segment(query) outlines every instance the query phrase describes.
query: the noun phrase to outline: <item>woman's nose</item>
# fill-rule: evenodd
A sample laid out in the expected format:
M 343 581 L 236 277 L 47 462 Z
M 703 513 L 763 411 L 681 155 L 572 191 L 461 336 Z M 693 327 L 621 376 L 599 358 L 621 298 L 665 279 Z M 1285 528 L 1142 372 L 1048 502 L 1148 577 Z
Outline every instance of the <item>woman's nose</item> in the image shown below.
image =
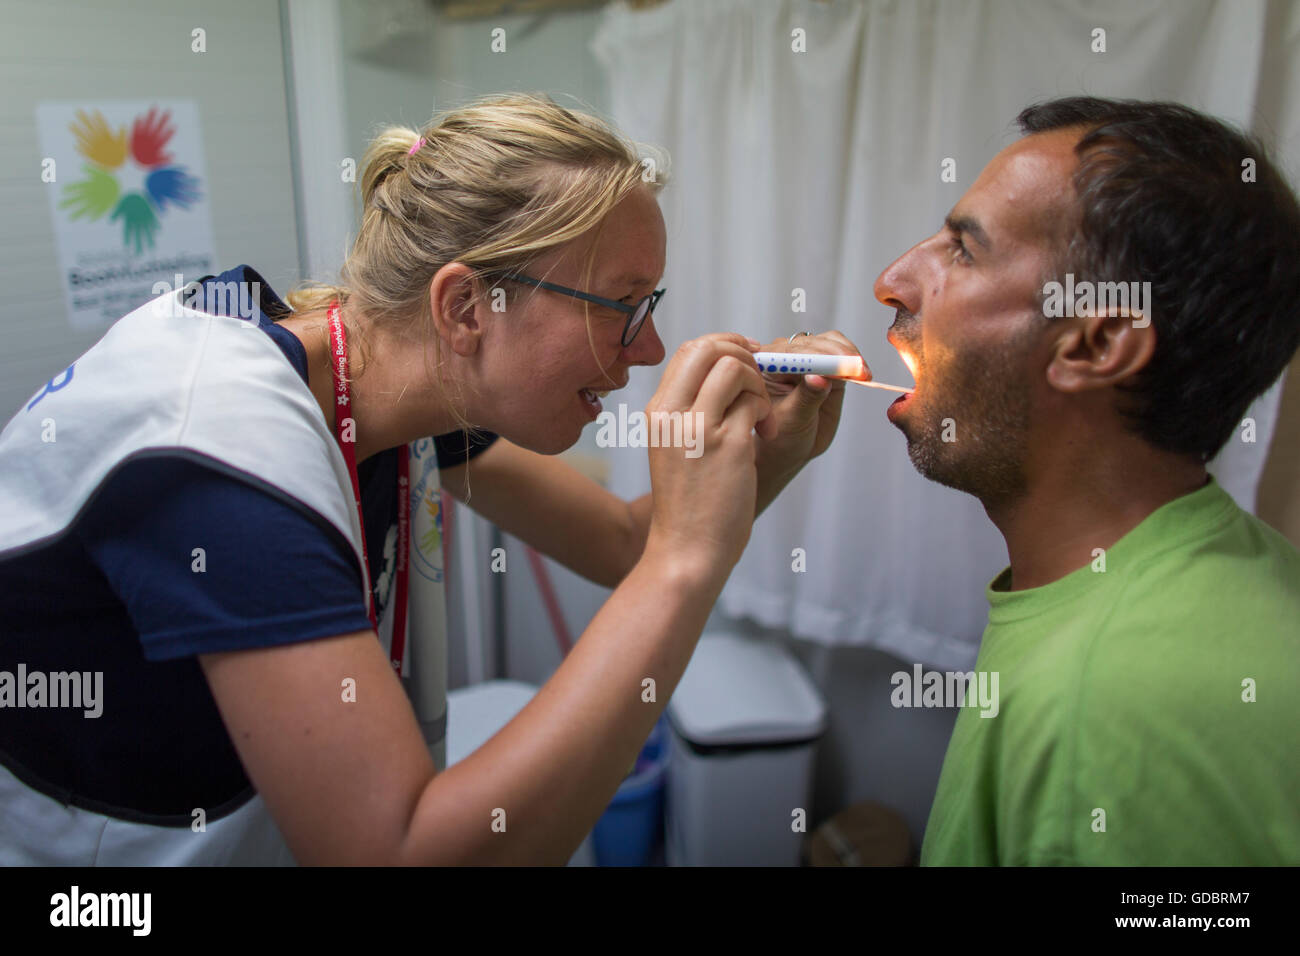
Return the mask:
M 623 355 L 629 365 L 656 365 L 663 361 L 666 354 L 665 348 L 655 329 L 653 314 L 646 317 L 644 323 L 631 344 L 623 348 Z

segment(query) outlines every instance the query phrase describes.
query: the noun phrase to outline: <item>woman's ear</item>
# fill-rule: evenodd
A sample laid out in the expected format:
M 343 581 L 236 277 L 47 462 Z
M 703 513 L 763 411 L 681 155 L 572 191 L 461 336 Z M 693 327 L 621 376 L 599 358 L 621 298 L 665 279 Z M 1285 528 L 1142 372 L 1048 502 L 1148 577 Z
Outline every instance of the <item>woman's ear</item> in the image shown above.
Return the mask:
M 1156 335 L 1154 326 L 1145 316 L 1123 313 L 1120 309 L 1100 313 L 1053 320 L 1059 327 L 1047 373 L 1049 384 L 1062 392 L 1078 392 L 1114 385 L 1138 373 L 1149 364 L 1155 349 Z
M 464 263 L 452 262 L 440 268 L 430 282 L 430 299 L 432 316 L 436 332 L 458 355 L 471 355 L 477 351 L 484 331 L 477 314 L 481 283 L 475 271 Z

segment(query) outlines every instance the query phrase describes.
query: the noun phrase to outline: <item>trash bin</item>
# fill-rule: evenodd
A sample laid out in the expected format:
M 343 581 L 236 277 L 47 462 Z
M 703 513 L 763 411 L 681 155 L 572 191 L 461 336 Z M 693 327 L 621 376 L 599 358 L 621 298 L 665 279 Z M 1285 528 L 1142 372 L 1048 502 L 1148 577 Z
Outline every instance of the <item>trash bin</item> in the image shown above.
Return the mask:
M 619 788 L 609 806 L 592 831 L 592 839 L 596 861 L 598 866 L 646 866 L 654 862 L 657 850 L 661 849 L 663 833 L 664 777 L 668 760 L 665 750 L 665 720 L 661 717 L 652 730 L 631 771 Z
M 826 729 L 826 707 L 814 684 L 791 654 L 773 642 L 731 634 L 705 634 L 667 708 L 671 733 L 666 798 L 666 858 L 668 865 L 798 865 L 805 832 L 810 814 L 814 747 Z

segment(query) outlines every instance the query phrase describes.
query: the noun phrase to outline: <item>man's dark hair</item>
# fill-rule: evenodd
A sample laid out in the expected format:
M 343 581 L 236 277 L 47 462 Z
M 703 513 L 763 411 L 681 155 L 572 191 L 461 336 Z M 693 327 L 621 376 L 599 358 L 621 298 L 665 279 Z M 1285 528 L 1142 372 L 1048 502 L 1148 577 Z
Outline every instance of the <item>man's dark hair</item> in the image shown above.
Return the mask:
M 1061 273 L 1072 272 L 1076 282 L 1151 282 L 1149 309 L 1157 343 L 1150 364 L 1121 388 L 1128 398 L 1121 410 L 1139 436 L 1159 448 L 1207 461 L 1227 442 L 1251 402 L 1276 380 L 1300 345 L 1300 204 L 1259 141 L 1207 115 L 1174 103 L 1070 97 L 1029 106 L 1017 119 L 1023 134 L 1081 126 L 1084 132 L 1074 151 L 1080 160 L 1072 181 L 1079 201 L 1073 232 L 1059 258 Z

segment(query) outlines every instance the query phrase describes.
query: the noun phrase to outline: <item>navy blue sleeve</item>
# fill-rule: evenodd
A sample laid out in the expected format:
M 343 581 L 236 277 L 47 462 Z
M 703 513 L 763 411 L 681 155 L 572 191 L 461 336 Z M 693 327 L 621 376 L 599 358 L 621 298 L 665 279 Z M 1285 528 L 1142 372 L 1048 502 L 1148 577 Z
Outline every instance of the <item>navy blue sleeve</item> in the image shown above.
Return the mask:
M 481 430 L 473 431 L 455 431 L 434 437 L 436 458 L 440 469 L 457 466 L 481 454 L 497 440 L 498 436 L 494 433 Z
M 360 570 L 348 541 L 323 516 L 193 460 L 177 457 L 150 457 L 130 461 L 110 475 L 76 525 L 77 533 L 111 588 L 125 606 L 139 636 L 145 659 L 159 661 L 208 653 L 287 644 L 369 629 L 370 624 L 362 596 Z

